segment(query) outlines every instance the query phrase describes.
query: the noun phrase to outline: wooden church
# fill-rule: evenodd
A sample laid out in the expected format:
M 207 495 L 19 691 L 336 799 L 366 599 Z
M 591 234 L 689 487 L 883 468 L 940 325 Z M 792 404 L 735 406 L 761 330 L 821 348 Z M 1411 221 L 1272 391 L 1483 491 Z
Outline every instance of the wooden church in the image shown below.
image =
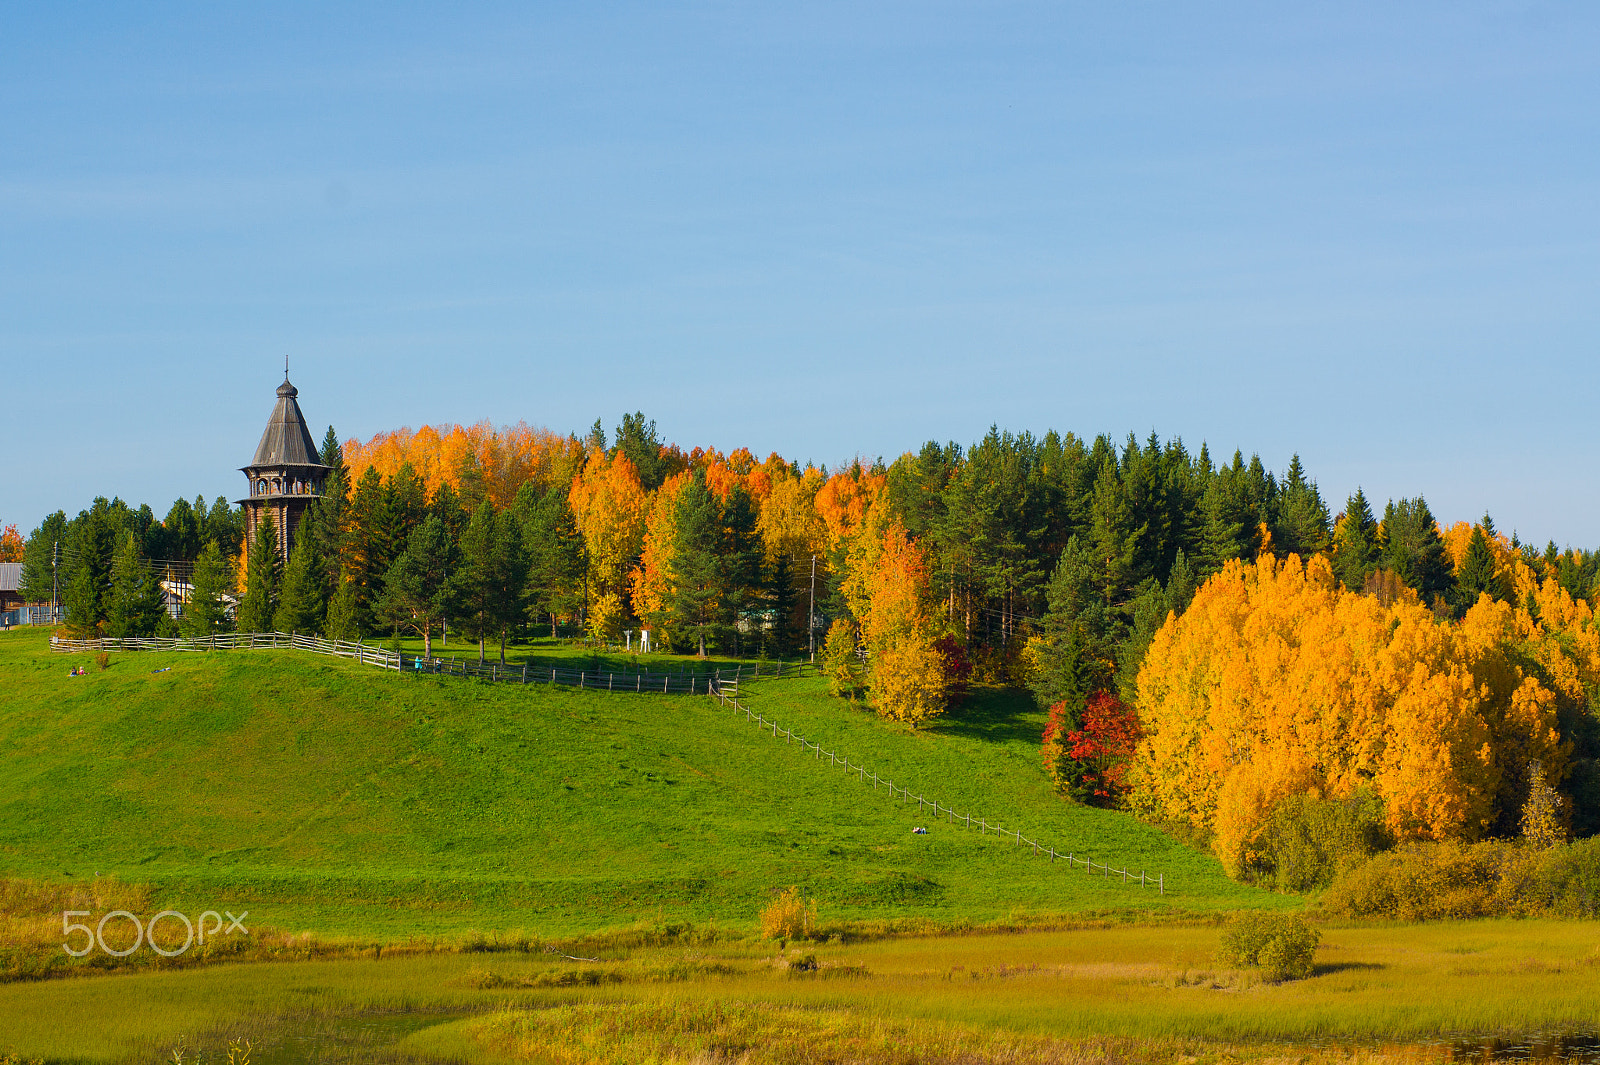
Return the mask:
M 277 402 L 251 464 L 241 469 L 249 481 L 249 496 L 234 501 L 244 507 L 247 523 L 245 566 L 257 527 L 264 518 L 271 521 L 275 529 L 279 556 L 286 563 L 294 545 L 299 525 L 306 510 L 320 497 L 329 468 L 321 463 L 318 451 L 297 401 L 298 392 L 286 376 L 277 390 Z

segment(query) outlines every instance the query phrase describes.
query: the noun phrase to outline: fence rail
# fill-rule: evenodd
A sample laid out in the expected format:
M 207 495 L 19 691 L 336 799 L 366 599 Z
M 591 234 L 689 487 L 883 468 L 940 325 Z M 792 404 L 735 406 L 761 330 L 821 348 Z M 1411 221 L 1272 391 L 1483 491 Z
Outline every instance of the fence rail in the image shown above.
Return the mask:
M 862 785 L 870 783 L 875 790 L 887 789 L 890 798 L 906 802 L 917 801 L 919 811 L 926 807 L 939 817 L 967 828 L 978 827 L 981 835 L 993 834 L 1002 839 L 1012 839 L 1017 847 L 1030 846 L 1035 857 L 1047 857 L 1052 863 L 1065 858 L 1068 872 L 1080 865 L 1091 875 L 1098 873 L 1108 880 L 1115 876 L 1124 884 L 1136 884 L 1141 887 L 1156 886 L 1160 895 L 1164 895 L 1164 872 L 1151 879 L 1143 869 L 1136 873 L 1126 868 L 1113 868 L 1106 862 L 1096 862 L 1090 857 L 1057 851 L 1054 847 L 1025 837 L 1019 829 L 1008 829 L 988 823 L 986 819 L 959 812 L 938 802 L 915 794 L 842 755 L 825 750 L 822 746 L 788 730 L 742 703 L 723 685 L 718 685 L 711 693 L 721 704 L 746 717 L 747 721 L 763 731 L 769 731 L 774 740 L 782 738 L 788 743 L 800 743 L 802 751 L 813 751 L 818 760 L 828 757 L 830 769 L 842 767 L 846 775 L 855 774 Z
M 328 640 L 312 636 L 275 632 L 271 633 L 231 633 L 202 637 L 136 637 L 75 640 L 51 636 L 51 650 L 58 653 L 79 653 L 93 651 L 202 651 L 243 649 L 290 648 L 354 660 L 364 664 L 395 671 L 402 670 L 403 654 L 357 641 Z
M 350 659 L 387 670 L 470 677 L 492 681 L 527 684 L 546 684 L 644 694 L 710 694 L 717 682 L 726 680 L 736 686 L 740 680 L 792 678 L 814 672 L 810 662 L 742 664 L 731 669 L 669 671 L 582 669 L 537 666 L 529 660 L 517 665 L 410 655 L 359 642 L 329 640 L 302 634 L 276 633 L 236 633 L 184 638 L 137 637 L 78 640 L 51 637 L 51 650 L 60 653 L 111 651 L 199 651 L 268 648 L 290 648 Z

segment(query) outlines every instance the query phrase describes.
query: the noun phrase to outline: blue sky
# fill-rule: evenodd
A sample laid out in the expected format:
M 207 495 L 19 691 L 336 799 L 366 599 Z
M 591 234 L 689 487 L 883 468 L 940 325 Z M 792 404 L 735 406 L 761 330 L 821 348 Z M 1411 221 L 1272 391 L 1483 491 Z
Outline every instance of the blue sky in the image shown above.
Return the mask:
M 1359 484 L 1376 500 L 1423 492 L 1443 521 L 1491 513 L 1526 539 L 1600 547 L 1595 411 L 1600 298 L 1600 7 L 1572 4 L 916 4 L 896 5 L 6 5 L 0 44 L 0 348 L 6 403 L 0 520 L 31 528 L 45 513 L 113 493 L 164 509 L 177 494 L 237 494 L 288 354 L 309 420 L 354 438 L 406 424 L 523 420 L 567 432 L 641 408 L 670 440 L 836 463 L 1002 428 L 1172 435 L 1225 454 L 1239 447 L 1280 471 L 1297 451 L 1335 507 Z

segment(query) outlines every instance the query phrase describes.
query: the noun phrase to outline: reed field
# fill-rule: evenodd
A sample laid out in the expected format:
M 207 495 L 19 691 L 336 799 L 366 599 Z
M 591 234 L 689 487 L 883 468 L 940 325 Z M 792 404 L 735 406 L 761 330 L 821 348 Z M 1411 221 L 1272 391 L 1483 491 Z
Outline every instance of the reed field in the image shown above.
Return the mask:
M 1486 1039 L 1595 1030 L 1600 1000 L 1600 926 L 1532 921 L 1483 921 L 1404 926 L 1325 927 L 1313 977 L 1276 985 L 1214 965 L 1220 927 L 1178 923 L 1021 933 L 896 937 L 856 942 L 778 944 L 751 936 L 653 946 L 595 942 L 591 962 L 516 950 L 245 965 L 16 983 L 0 986 L 0 1048 L 33 1060 L 166 1061 L 177 1047 L 218 1060 L 230 1040 L 249 1040 L 259 1063 L 308 1060 L 518 1062 L 749 1061 L 990 1062 L 1298 1060 L 1437 1060 L 1451 1053 L 1471 1057 Z M 296 1057 L 311 1039 L 343 1056 Z M 811 955 L 815 969 L 795 965 Z

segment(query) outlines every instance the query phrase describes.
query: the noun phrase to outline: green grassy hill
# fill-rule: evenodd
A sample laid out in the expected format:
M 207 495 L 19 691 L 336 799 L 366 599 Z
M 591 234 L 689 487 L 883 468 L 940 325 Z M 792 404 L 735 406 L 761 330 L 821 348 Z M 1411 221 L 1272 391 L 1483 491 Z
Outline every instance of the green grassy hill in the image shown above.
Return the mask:
M 1216 862 L 1121 814 L 1073 806 L 1052 795 L 1036 759 L 1041 719 L 1024 697 L 982 690 L 968 707 L 921 734 L 887 724 L 827 696 L 816 679 L 744 686 L 747 703 L 920 793 L 1082 855 L 1167 876 L 1166 897 L 1052 863 L 993 836 L 938 822 L 748 724 L 707 697 L 615 695 L 388 673 L 298 652 L 113 653 L 110 670 L 98 672 L 88 656 L 51 655 L 41 632 L 0 635 L 0 874 L 73 880 L 108 874 L 156 886 L 159 899 L 184 910 L 250 909 L 251 922 L 326 935 L 402 937 L 518 927 L 545 935 L 680 919 L 748 926 L 772 891 L 800 883 L 820 900 L 823 921 L 921 916 L 949 923 L 1068 911 L 1290 904 L 1226 880 Z M 68 677 L 72 665 L 88 664 L 90 676 Z

